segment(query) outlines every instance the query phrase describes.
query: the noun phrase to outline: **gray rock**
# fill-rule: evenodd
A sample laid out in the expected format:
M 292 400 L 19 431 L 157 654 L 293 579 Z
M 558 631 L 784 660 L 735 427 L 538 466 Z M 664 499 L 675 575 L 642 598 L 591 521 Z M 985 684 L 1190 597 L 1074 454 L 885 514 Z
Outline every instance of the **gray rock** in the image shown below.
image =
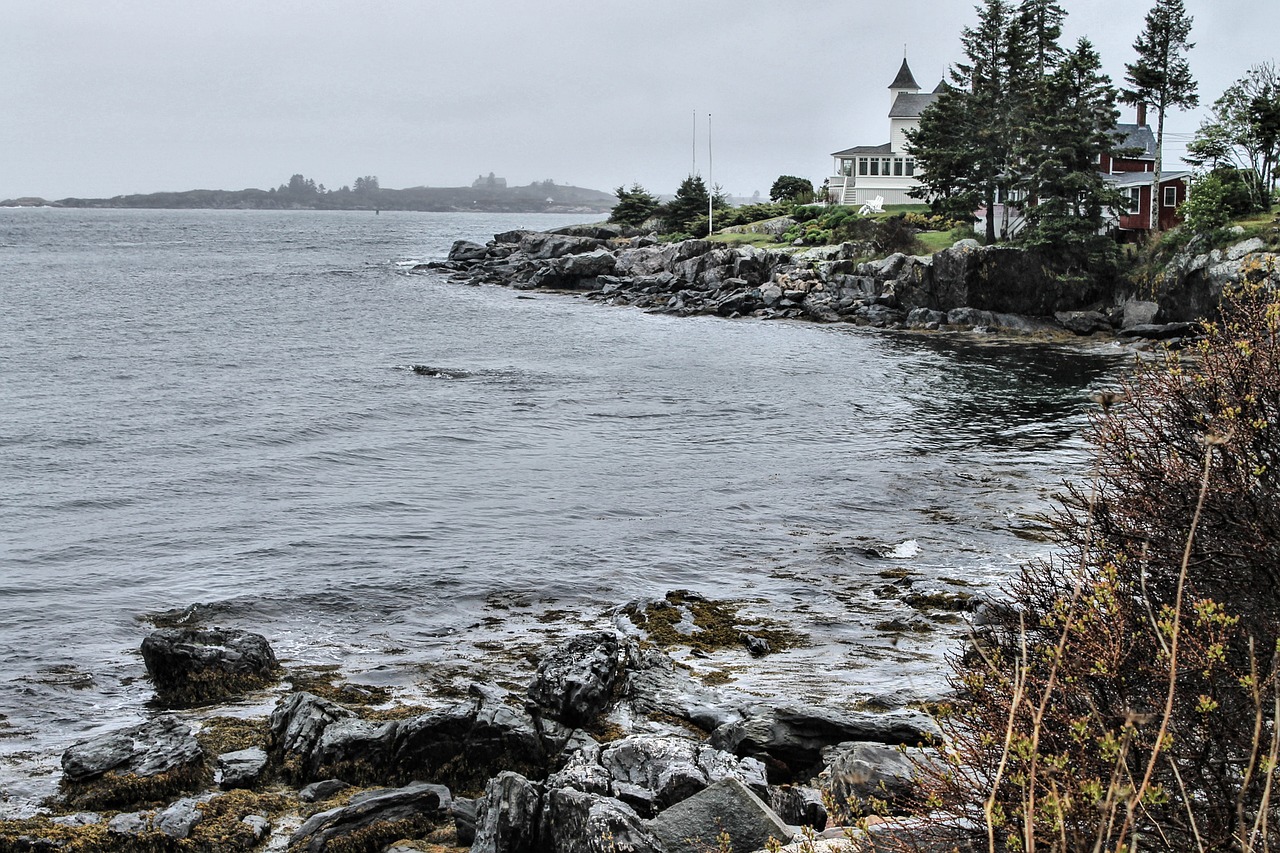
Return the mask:
M 890 803 L 903 802 L 917 790 L 918 766 L 922 766 L 930 760 L 931 752 L 917 749 L 897 748 L 875 743 L 846 743 L 824 750 L 824 760 L 827 764 L 826 783 L 834 801 L 845 814 L 863 815 L 869 811 L 864 807 L 872 798 Z
M 102 822 L 103 818 L 101 814 L 94 812 L 79 812 L 74 814 L 58 816 L 50 818 L 50 822 L 56 825 L 72 827 L 76 827 L 96 825 Z
M 279 666 L 268 642 L 262 635 L 231 629 L 210 628 L 206 629 L 159 629 L 142 640 L 141 651 L 148 674 L 155 686 L 158 701 L 172 707 L 217 701 L 271 684 L 278 676 Z
M 217 760 L 217 768 L 219 776 L 219 783 L 224 789 L 252 787 L 259 782 L 267 766 L 268 756 L 264 750 L 255 747 L 221 754 Z
M 503 772 L 489 782 L 475 812 L 475 837 L 470 853 L 538 853 L 541 788 L 515 772 Z
M 564 256 L 553 261 L 551 268 L 554 272 L 564 276 L 582 278 L 613 274 L 616 264 L 616 259 L 613 253 L 606 249 L 602 248 L 588 252 Z
M 543 801 L 539 851 L 547 853 L 614 853 L 619 850 L 634 853 L 668 853 L 632 809 L 621 801 L 571 789 L 556 789 L 547 791 Z
M 1122 328 L 1127 329 L 1138 326 L 1153 324 L 1159 312 L 1159 304 L 1155 302 L 1133 299 L 1128 299 L 1123 305 L 1123 313 Z
M 459 240 L 454 242 L 448 255 L 448 261 L 461 262 L 482 260 L 487 256 L 487 247 L 474 242 L 463 240 Z
M 740 721 L 745 717 L 746 701 L 730 697 L 719 691 L 704 685 L 682 670 L 676 670 L 669 657 L 654 649 L 641 654 L 639 662 L 633 671 L 627 673 L 625 692 L 634 714 L 640 717 L 670 717 L 690 722 L 707 732 L 711 732 L 723 725 Z
M 513 230 L 500 233 L 494 235 L 494 242 L 501 245 L 517 245 L 528 235 L 535 232 L 528 230 Z
M 347 806 L 318 813 L 307 819 L 289 839 L 289 849 L 310 853 L 325 853 L 330 844 L 379 824 L 383 824 L 399 838 L 413 832 L 424 832 L 447 813 L 451 797 L 447 788 L 439 785 L 416 783 L 403 788 L 375 791 L 355 799 Z
M 111 818 L 107 824 L 108 831 L 114 834 L 128 836 L 140 835 L 151 830 L 151 814 L 146 812 L 130 812 L 119 814 Z
M 766 787 L 764 765 L 753 758 L 740 759 L 728 753 L 678 737 L 647 735 L 635 735 L 606 745 L 600 749 L 598 763 L 608 774 L 614 796 L 630 804 L 643 814 L 646 807 L 662 810 L 704 789 L 710 784 L 725 778 L 735 778 L 763 793 Z
M 992 326 L 996 325 L 994 312 L 980 310 L 968 307 L 958 307 L 947 312 L 947 321 L 948 325 L 965 326 Z
M 449 812 L 454 820 L 456 838 L 459 846 L 470 847 L 475 841 L 477 829 L 478 805 L 478 800 L 454 797 L 450 805 Z
M 763 304 L 767 307 L 774 307 L 781 299 L 783 295 L 782 289 L 775 283 L 771 282 L 760 287 L 760 297 Z
M 1067 330 L 1082 336 L 1087 335 L 1100 331 L 1110 331 L 1112 327 L 1106 316 L 1099 311 L 1067 311 L 1054 313 L 1055 319 Z
M 530 702 L 543 713 L 571 725 L 579 725 L 593 719 L 607 707 L 622 679 L 629 649 L 614 632 L 597 632 L 576 637 L 543 659 L 528 693 Z
M 768 790 L 768 803 L 784 823 L 794 826 L 808 826 L 820 831 L 824 829 L 828 822 L 828 815 L 822 792 L 814 788 L 797 785 L 770 786 Z
M 757 706 L 744 721 L 725 725 L 713 732 L 710 742 L 712 746 L 738 755 L 772 759 L 796 774 L 807 777 L 819 766 L 823 747 L 849 741 L 868 741 L 892 745 L 903 744 L 916 745 L 938 736 L 939 730 L 931 718 L 917 711 L 900 710 L 882 714 L 847 712 L 825 707 L 799 708 Z
M 192 829 L 202 820 L 202 812 L 196 807 L 203 800 L 192 798 L 184 798 L 173 803 L 155 815 L 152 821 L 153 828 L 172 838 L 179 839 L 188 838 Z
M 1154 340 L 1166 340 L 1183 337 L 1195 333 L 1199 330 L 1199 324 L 1190 322 L 1179 322 L 1164 324 L 1142 324 L 1123 329 L 1120 333 L 1120 337 L 1133 338 L 1144 338 Z
M 355 718 L 355 713 L 335 703 L 307 692 L 298 692 L 290 695 L 280 702 L 270 715 L 269 729 L 272 747 L 285 753 L 309 758 L 315 749 L 327 727 L 338 720 Z
M 914 309 L 907 314 L 906 320 L 907 324 L 913 328 L 922 328 L 932 324 L 941 325 L 948 322 L 948 315 L 941 311 L 921 307 Z
M 707 850 L 721 849 L 718 845 L 718 837 L 722 832 L 728 836 L 732 853 L 752 853 L 765 847 L 771 838 L 784 844 L 792 839 L 793 832 L 768 805 L 737 780 L 730 777 L 665 810 L 649 826 L 667 853 L 703 853 Z
M 534 259 L 543 260 L 592 251 L 603 246 L 603 241 L 594 238 L 534 232 L 527 234 L 519 242 L 519 250 Z
M 255 842 L 260 842 L 264 840 L 270 832 L 271 824 L 269 820 L 266 816 L 253 814 L 244 816 L 241 821 L 251 832 Z
M 1254 253 L 1263 252 L 1267 249 L 1265 242 L 1259 238 L 1255 237 L 1236 244 L 1228 248 L 1224 254 L 1224 259 L 1228 261 L 1237 261 L 1242 260 L 1245 256 Z
M 349 784 L 339 779 L 328 779 L 306 785 L 299 792 L 299 799 L 304 802 L 319 802 L 330 798 L 349 787 Z
M 189 726 L 172 715 L 163 715 L 145 723 L 77 743 L 67 749 L 60 760 L 66 780 L 73 783 L 94 779 L 109 771 L 132 774 L 141 777 L 151 777 L 198 765 L 204 756 Z

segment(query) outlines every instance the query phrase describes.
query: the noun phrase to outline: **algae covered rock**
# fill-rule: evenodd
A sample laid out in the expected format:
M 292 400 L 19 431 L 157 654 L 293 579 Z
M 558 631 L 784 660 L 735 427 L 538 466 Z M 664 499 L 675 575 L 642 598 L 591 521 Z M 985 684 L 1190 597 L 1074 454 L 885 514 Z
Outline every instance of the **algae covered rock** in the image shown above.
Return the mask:
M 63 788 L 68 802 L 79 807 L 102 808 L 130 805 L 196 789 L 206 781 L 203 752 L 189 726 L 171 715 L 163 715 L 145 723 L 80 742 L 68 748 L 62 756 Z
M 280 668 L 267 640 L 258 634 L 236 630 L 216 628 L 195 629 L 165 628 L 154 632 L 144 639 L 141 650 L 148 673 L 155 687 L 158 701 L 168 707 L 180 707 L 215 702 L 272 684 L 278 679 Z

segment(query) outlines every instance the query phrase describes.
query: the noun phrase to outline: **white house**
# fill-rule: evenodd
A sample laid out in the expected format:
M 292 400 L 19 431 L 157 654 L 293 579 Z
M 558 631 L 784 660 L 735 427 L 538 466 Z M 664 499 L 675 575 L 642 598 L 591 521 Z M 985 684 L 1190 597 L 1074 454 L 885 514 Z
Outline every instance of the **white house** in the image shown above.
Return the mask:
M 833 153 L 836 174 L 827 181 L 832 201 L 837 204 L 860 205 L 881 197 L 886 204 L 919 203 L 919 199 L 909 196 L 908 192 L 920 183 L 915 177 L 916 162 L 906 151 L 905 131 L 918 127 L 922 113 L 935 99 L 945 84 L 940 82 L 933 92 L 922 94 L 905 58 L 898 73 L 890 85 L 889 142 L 872 146 L 858 146 Z

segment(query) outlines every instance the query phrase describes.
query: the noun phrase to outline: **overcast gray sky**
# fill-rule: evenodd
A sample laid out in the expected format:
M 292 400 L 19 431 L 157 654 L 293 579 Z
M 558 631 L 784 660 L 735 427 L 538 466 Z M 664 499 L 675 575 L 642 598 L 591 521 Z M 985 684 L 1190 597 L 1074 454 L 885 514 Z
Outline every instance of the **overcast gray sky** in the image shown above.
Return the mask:
M 887 90 L 906 49 L 918 81 L 930 90 L 959 57 L 959 31 L 976 18 L 970 0 L 649 0 L 359 0 L 0 0 L 0 198 L 33 195 L 55 198 L 203 188 L 233 189 L 276 186 L 298 171 L 333 189 L 370 173 L 385 187 L 461 185 L 490 170 L 518 185 L 544 179 L 607 190 L 636 180 L 655 192 L 671 193 L 692 164 L 696 112 L 698 171 L 707 174 L 706 115 L 712 113 L 713 179 L 735 196 L 767 191 L 779 173 L 822 180 L 831 168 L 830 151 L 888 141 Z M 1280 41 L 1280 0 L 1185 0 L 1195 19 L 1191 63 L 1206 105 L 1254 63 L 1276 58 Z M 1152 0 L 1067 0 L 1067 42 L 1087 34 L 1117 83 Z M 1189 135 L 1204 110 L 1170 115 L 1168 130 Z M 1176 136 L 1167 153 L 1183 153 Z

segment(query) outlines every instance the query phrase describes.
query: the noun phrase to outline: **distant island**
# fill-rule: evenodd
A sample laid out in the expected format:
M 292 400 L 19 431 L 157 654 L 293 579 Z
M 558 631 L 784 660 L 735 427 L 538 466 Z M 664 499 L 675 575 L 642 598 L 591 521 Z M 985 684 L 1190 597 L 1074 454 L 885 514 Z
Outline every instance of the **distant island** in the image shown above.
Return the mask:
M 612 193 L 560 184 L 549 179 L 524 186 L 508 186 L 506 180 L 491 174 L 479 177 L 468 187 L 415 187 L 404 189 L 381 188 L 375 175 L 358 178 L 352 186 L 329 189 L 297 173 L 287 183 L 267 190 L 252 188 L 240 190 L 194 190 L 113 196 L 109 198 L 65 198 L 57 200 L 29 197 L 0 201 L 0 207 L 186 209 L 338 210 L 533 212 L 568 213 L 607 213 L 618 201 Z

